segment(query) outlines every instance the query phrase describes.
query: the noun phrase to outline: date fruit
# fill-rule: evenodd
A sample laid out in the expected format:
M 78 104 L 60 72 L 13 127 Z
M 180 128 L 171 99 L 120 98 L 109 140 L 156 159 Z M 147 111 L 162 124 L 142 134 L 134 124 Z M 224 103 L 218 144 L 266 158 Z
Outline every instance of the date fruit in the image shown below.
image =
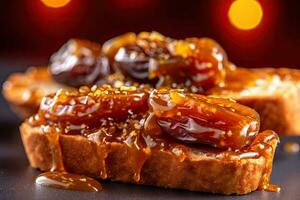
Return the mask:
M 54 79 L 59 82 L 65 84 L 72 86 L 77 87 L 85 85 L 92 85 L 98 80 L 105 77 L 110 73 L 110 69 L 108 59 L 101 55 L 101 47 L 99 44 L 88 41 L 87 40 L 71 39 L 64 45 L 59 49 L 60 50 L 51 56 L 50 61 L 50 71 Z
M 128 87 L 114 88 L 107 86 L 98 87 L 94 86 L 91 90 L 87 87 L 82 87 L 77 91 L 68 91 L 60 90 L 54 95 L 44 97 L 41 103 L 39 113 L 40 116 L 44 116 L 45 119 L 54 122 L 61 122 L 59 123 L 67 122 L 73 124 L 91 124 L 95 122 L 97 123 L 102 118 L 112 118 L 117 121 L 126 119 L 130 113 L 146 112 L 148 110 L 148 106 L 147 102 L 149 94 L 145 89 L 138 89 L 134 87 Z
M 149 101 L 150 110 L 155 114 L 157 123 L 167 133 L 173 137 L 183 142 L 205 144 L 220 148 L 229 149 L 240 149 L 250 144 L 258 133 L 260 124 L 259 119 L 259 115 L 252 109 L 237 103 L 232 100 L 210 97 L 189 93 L 185 93 L 181 90 L 171 89 L 173 90 L 163 89 L 155 90 L 150 94 Z
M 113 62 L 114 58 L 116 54 L 120 48 L 130 44 L 134 44 L 136 41 L 136 34 L 131 32 L 118 36 L 113 38 L 105 42 L 102 47 L 102 53 L 109 58 L 110 62 Z
M 151 60 L 155 60 L 170 57 L 170 54 L 167 48 L 167 43 L 171 40 L 158 33 L 154 32 L 149 33 L 147 32 L 142 32 L 136 36 L 136 39 L 134 43 L 128 43 L 124 46 L 120 47 L 114 58 L 114 64 L 116 68 L 126 75 L 134 79 L 142 81 L 149 80 L 149 65 Z M 125 44 L 125 42 L 122 43 Z
M 225 52 L 222 48 L 218 43 L 211 39 L 205 38 L 188 38 L 184 40 L 177 40 L 170 43 L 169 48 L 170 52 L 175 55 L 183 57 L 188 62 L 187 67 L 183 69 L 185 71 L 187 79 L 191 81 L 193 85 L 197 87 L 201 87 L 206 90 L 217 85 L 223 84 L 225 77 L 225 67 L 228 62 Z M 160 71 L 160 67 L 158 66 L 156 71 Z

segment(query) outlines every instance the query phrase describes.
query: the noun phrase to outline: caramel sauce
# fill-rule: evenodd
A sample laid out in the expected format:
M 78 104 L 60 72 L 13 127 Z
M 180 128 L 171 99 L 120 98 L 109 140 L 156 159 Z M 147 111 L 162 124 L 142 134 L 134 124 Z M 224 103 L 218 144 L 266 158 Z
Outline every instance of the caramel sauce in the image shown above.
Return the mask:
M 263 191 L 264 190 L 272 192 L 280 192 L 281 191 L 281 187 L 279 185 L 273 184 L 268 184 L 267 186 L 263 187 Z
M 149 100 L 149 104 L 151 111 L 153 111 L 157 119 L 156 121 L 162 129 L 173 137 L 184 142 L 193 143 L 207 144 L 215 147 L 229 149 L 239 149 L 250 144 L 253 139 L 258 133 L 260 123 L 258 114 L 253 110 L 245 106 L 243 106 L 231 100 L 217 98 L 207 97 L 200 95 L 186 93 L 180 90 L 160 89 L 151 93 Z
M 49 144 L 49 146 L 51 150 L 52 162 L 52 166 L 50 170 L 51 171 L 58 171 L 62 172 L 65 171 L 61 149 L 59 142 L 59 140 L 60 134 L 56 132 L 50 132 L 45 134 L 47 137 Z
M 255 139 L 249 148 L 249 150 L 258 152 L 260 156 L 264 157 L 265 159 L 265 167 L 259 188 L 265 190 L 275 191 L 275 185 L 270 185 L 270 178 L 272 171 L 273 159 L 275 151 L 275 150 L 271 144 L 275 144 L 279 141 L 279 137 L 272 131 L 268 130 L 260 133 Z M 277 190 L 280 191 L 280 187 L 277 187 Z
M 73 190 L 91 192 L 96 192 L 102 190 L 102 187 L 99 182 L 89 177 L 81 175 L 67 173 L 65 172 L 46 172 L 41 174 L 36 178 L 35 183 L 44 186 L 56 188 L 61 189 Z
M 134 170 L 133 179 L 137 184 L 139 182 L 141 177 L 140 178 L 141 171 L 144 165 L 144 164 L 147 160 L 150 157 L 151 153 L 150 149 L 145 149 L 139 150 L 135 149 L 131 149 L 131 154 L 133 154 L 136 156 L 131 156 L 131 160 L 130 162 L 134 164 L 133 167 L 134 165 L 133 172 Z
M 105 86 L 106 87 L 96 88 L 90 91 L 81 89 L 75 94 L 70 94 L 60 91 L 55 95 L 51 97 L 46 97 L 51 103 L 44 107 L 41 106 L 40 112 L 35 116 L 30 118 L 28 121 L 32 126 L 41 127 L 44 131 L 52 145 L 53 169 L 57 171 L 63 171 L 63 163 L 59 149 L 59 135 L 80 135 L 86 138 L 95 144 L 94 147 L 97 148 L 98 160 L 100 172 L 99 176 L 103 179 L 109 178 L 106 166 L 106 160 L 109 155 L 111 143 L 120 143 L 128 146 L 129 154 L 134 156 L 128 156 L 128 161 L 132 167 L 132 181 L 138 183 L 140 180 L 140 175 L 145 163 L 154 151 L 165 151 L 173 153 L 180 162 L 184 162 L 191 154 L 198 154 L 219 159 L 231 160 L 263 157 L 265 160 L 265 167 L 260 184 L 259 189 L 274 190 L 275 186 L 268 184 L 272 169 L 272 162 L 275 150 L 272 145 L 278 143 L 278 136 L 272 131 L 266 131 L 254 134 L 251 139 L 246 139 L 248 145 L 243 145 L 239 148 L 216 148 L 216 145 L 204 143 L 187 142 L 170 136 L 161 126 L 157 121 L 157 117 L 163 112 L 170 111 L 166 107 L 162 106 L 150 109 L 145 101 L 154 97 L 137 89 L 132 89 L 125 88 L 115 89 Z M 248 116 L 257 117 L 255 111 L 244 109 L 234 102 L 224 102 L 219 99 L 210 99 L 203 96 L 199 97 L 195 96 L 193 100 L 200 100 L 189 105 L 199 105 L 196 103 L 205 103 L 208 109 L 213 108 L 217 111 L 222 108 L 211 106 L 215 103 L 221 106 L 227 105 L 231 108 L 226 111 L 232 113 L 221 115 L 225 117 L 230 116 L 227 120 L 235 119 L 233 125 L 239 121 L 237 119 L 247 120 L 243 116 Z M 166 106 L 169 105 L 171 110 L 174 108 L 172 103 L 165 102 L 166 98 L 162 97 L 159 102 Z M 91 104 L 86 101 L 80 101 L 77 99 L 84 99 L 85 95 L 94 100 Z M 202 117 L 201 109 L 194 109 L 194 107 L 189 107 L 194 114 L 198 112 Z M 108 100 L 110 107 L 101 105 L 103 98 Z M 181 103 L 185 98 L 177 98 L 176 95 L 175 102 L 182 106 Z M 88 109 L 97 102 L 100 102 L 97 109 Z M 165 115 L 172 118 L 179 117 L 171 112 Z M 140 108 L 132 110 L 131 101 Z M 127 91 L 130 97 L 123 98 Z M 200 101 L 201 98 L 206 99 L 206 102 Z M 55 137 L 46 132 L 48 131 L 57 137 Z M 66 109 L 60 110 L 64 105 Z M 83 102 L 89 105 L 87 108 Z M 116 95 L 111 98 L 111 94 Z M 203 113 L 208 114 L 208 110 Z M 105 92 L 106 88 L 110 91 Z M 127 101 L 122 104 L 121 101 Z
M 98 147 L 96 151 L 97 151 L 98 158 L 98 162 L 100 170 L 100 178 L 103 179 L 107 179 L 108 177 L 106 166 L 106 159 L 110 152 L 110 148 L 105 145 L 101 145 L 97 144 Z
M 102 190 L 102 187 L 99 182 L 91 178 L 86 176 L 67 173 L 64 166 L 62 153 L 61 148 L 59 141 L 60 134 L 58 131 L 60 130 L 56 127 L 51 127 L 47 126 L 42 128 L 48 140 L 52 158 L 52 162 L 50 172 L 46 172 L 41 174 L 37 177 L 35 181 L 36 183 L 44 186 L 56 188 L 61 189 L 67 189 L 72 190 L 85 191 L 89 192 L 98 191 Z M 101 171 L 100 177 L 107 177 L 105 168 L 105 164 L 100 163 Z M 100 156 L 101 162 L 105 162 L 105 157 Z M 105 156 L 105 150 L 100 154 Z

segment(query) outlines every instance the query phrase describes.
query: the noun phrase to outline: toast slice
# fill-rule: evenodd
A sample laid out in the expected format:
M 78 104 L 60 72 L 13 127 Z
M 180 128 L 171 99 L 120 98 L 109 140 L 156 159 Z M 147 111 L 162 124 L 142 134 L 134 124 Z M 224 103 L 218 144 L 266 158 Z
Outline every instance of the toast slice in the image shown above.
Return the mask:
M 233 99 L 256 110 L 261 115 L 261 130 L 273 130 L 281 135 L 300 135 L 300 103 L 299 89 L 300 79 L 300 70 L 282 68 L 280 69 L 267 68 L 259 69 L 252 69 L 238 68 L 227 73 L 225 87 L 216 87 L 208 91 L 207 94 L 210 95 Z M 42 68 L 34 68 L 29 70 L 23 74 L 19 73 L 11 75 L 5 83 L 3 87 L 3 92 L 4 96 L 8 101 L 13 109 L 20 115 L 25 118 L 30 116 L 36 112 L 42 97 L 48 94 L 56 92 L 59 88 L 68 88 L 67 86 L 56 83 L 51 77 L 46 67 Z
M 57 91 L 61 88 L 69 88 L 68 86 L 60 84 L 54 81 L 53 80 L 50 75 L 47 67 L 31 67 L 24 73 L 15 73 L 10 75 L 3 85 L 3 92 L 2 90 L 3 95 L 10 104 L 12 109 L 21 117 L 24 118 L 28 117 L 36 113 L 37 111 L 43 96 L 53 93 Z
M 275 131 L 281 135 L 299 135 L 300 133 L 300 75 L 300 71 L 295 69 L 279 68 L 278 69 L 272 68 L 249 69 L 243 68 L 237 68 L 227 73 L 227 75 L 224 87 L 216 87 L 208 91 L 207 94 L 209 95 L 233 99 L 242 104 L 250 107 L 256 110 L 260 114 L 261 120 L 261 130 L 265 130 L 270 129 Z
M 270 189 L 269 180 L 271 175 L 273 158 L 278 140 L 276 133 L 272 131 L 266 131 L 258 133 L 259 124 L 253 124 L 259 117 L 255 111 L 232 101 L 212 98 L 191 94 L 193 98 L 185 95 L 186 100 L 195 104 L 186 103 L 180 99 L 184 93 L 162 93 L 157 97 L 154 90 L 149 97 L 143 93 L 128 93 L 130 89 L 120 90 L 101 88 L 81 95 L 60 91 L 54 96 L 44 97 L 38 114 L 25 121 L 20 127 L 21 134 L 26 153 L 32 167 L 45 171 L 64 171 L 104 179 L 109 179 L 115 181 L 189 190 L 225 194 L 245 194 L 258 189 Z M 170 128 L 171 134 L 165 129 L 167 124 L 162 124 L 160 120 L 178 120 L 185 116 L 189 116 L 189 122 L 198 127 L 197 133 L 185 126 L 186 131 L 182 136 L 182 131 Z M 179 118 L 177 107 L 162 107 L 166 98 L 166 94 L 170 95 L 172 105 L 196 105 L 193 115 L 202 116 L 204 121 L 211 119 L 212 121 L 204 123 L 194 121 L 194 117 L 182 113 Z M 249 139 L 249 143 L 241 143 L 240 149 L 222 148 L 216 148 L 217 143 L 213 139 L 229 144 L 233 141 L 237 141 L 241 137 Z M 195 143 L 190 134 L 198 134 L 204 130 L 205 139 L 200 139 L 203 143 Z M 223 132 L 227 126 L 232 128 L 227 133 Z M 173 138 L 173 134 L 180 134 L 181 138 Z M 214 118 L 216 122 L 215 126 L 211 124 Z M 239 126 L 250 119 L 245 126 Z M 190 140 L 184 143 L 183 137 Z M 176 116 L 171 117 L 175 110 Z M 122 116 L 128 116 L 124 120 Z M 235 132 L 238 128 L 241 132 Z M 146 106 L 148 101 L 150 107 Z M 162 113 L 167 114 L 160 117 Z M 183 121 L 175 123 L 186 123 Z M 173 110 L 165 111 L 169 108 Z
M 246 194 L 261 188 L 260 183 L 264 176 L 270 176 L 270 174 L 265 175 L 266 165 L 267 160 L 263 157 L 254 158 L 232 159 L 227 160 L 208 152 L 194 148 L 189 149 L 188 157 L 183 161 L 171 151 L 154 151 L 141 166 L 137 161 L 138 157 L 128 145 L 119 143 L 99 144 L 92 142 L 83 136 L 61 135 L 59 138 L 59 143 L 62 153 L 63 163 L 68 172 L 85 175 L 92 177 L 107 179 L 128 183 L 144 184 L 169 188 L 185 189 L 187 190 L 226 194 Z M 48 171 L 52 168 L 53 160 L 51 147 L 47 138 L 39 129 L 31 127 L 28 123 L 23 123 L 20 128 L 23 143 L 29 160 L 32 167 L 37 168 L 43 171 Z M 103 178 L 103 159 L 102 152 L 109 152 L 105 156 L 105 170 L 107 174 Z M 137 171 L 139 171 L 140 180 L 135 179 Z M 274 142 L 271 144 L 274 150 L 277 143 Z

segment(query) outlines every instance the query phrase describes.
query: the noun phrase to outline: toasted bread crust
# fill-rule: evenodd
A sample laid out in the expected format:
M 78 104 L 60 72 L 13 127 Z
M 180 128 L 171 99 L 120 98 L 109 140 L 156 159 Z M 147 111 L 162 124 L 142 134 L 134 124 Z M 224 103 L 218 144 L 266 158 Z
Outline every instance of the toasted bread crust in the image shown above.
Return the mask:
M 266 161 L 264 157 L 253 158 L 233 159 L 227 160 L 203 154 L 200 152 L 189 152 L 188 157 L 183 161 L 169 151 L 153 151 L 142 166 L 140 174 L 140 180 L 136 182 L 134 176 L 136 167 L 136 156 L 126 144 L 112 142 L 114 143 L 98 145 L 81 136 L 60 135 L 59 142 L 66 171 L 78 174 L 82 174 L 98 178 L 100 177 L 100 158 L 96 151 L 103 151 L 103 149 L 110 149 L 105 160 L 106 166 L 107 178 L 116 181 L 141 184 L 159 186 L 169 188 L 174 188 L 215 193 L 230 194 L 245 194 L 255 190 L 258 188 L 264 172 Z M 49 171 L 53 165 L 51 151 L 47 137 L 38 129 L 32 127 L 25 122 L 20 126 L 21 135 L 28 158 L 32 167 L 37 168 L 43 171 Z M 272 144 L 275 150 L 276 143 Z

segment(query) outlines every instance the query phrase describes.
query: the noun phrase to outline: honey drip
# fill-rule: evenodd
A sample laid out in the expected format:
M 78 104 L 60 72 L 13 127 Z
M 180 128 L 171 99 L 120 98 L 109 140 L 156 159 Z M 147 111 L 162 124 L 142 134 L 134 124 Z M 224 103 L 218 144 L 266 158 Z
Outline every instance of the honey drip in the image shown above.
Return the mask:
M 272 172 L 273 158 L 275 153 L 275 149 L 273 149 L 272 144 L 276 144 L 279 140 L 278 136 L 272 131 L 268 130 L 259 134 L 255 139 L 252 144 L 249 150 L 253 150 L 259 153 L 259 155 L 264 157 L 265 159 L 265 166 L 262 177 L 260 182 L 259 189 L 274 192 L 278 192 L 280 191 L 280 187 L 276 185 L 268 183 L 270 182 L 270 177 Z
M 130 158 L 129 162 L 132 164 L 134 173 L 133 175 L 133 179 L 136 183 L 140 182 L 141 176 L 141 172 L 144 165 L 144 164 L 151 155 L 151 150 L 148 146 L 144 148 L 145 145 L 141 138 L 141 135 L 139 131 L 133 131 L 128 135 L 130 136 L 126 139 L 125 144 L 130 147 L 129 150 Z
M 52 127 L 49 131 L 49 127 L 44 127 L 44 131 L 49 143 L 49 146 L 51 150 L 52 162 L 50 172 L 46 172 L 41 174 L 36 178 L 35 182 L 41 185 L 61 189 L 66 189 L 91 192 L 102 190 L 102 187 L 99 182 L 89 177 L 67 173 L 64 166 L 62 152 L 60 142 L 59 143 L 60 134 L 56 131 L 60 130 Z
M 51 151 L 52 159 L 52 165 L 50 171 L 53 172 L 55 171 L 60 172 L 64 172 L 65 170 L 65 168 L 63 162 L 63 158 L 61 148 L 59 141 L 60 134 L 54 132 L 50 132 L 45 134 L 47 137 Z
M 264 187 L 264 190 L 272 192 L 280 192 L 281 191 L 281 187 L 279 185 L 273 184 L 268 184 L 268 185 Z
M 144 149 L 141 151 L 135 150 L 135 154 L 138 156 L 132 156 L 135 157 L 135 161 L 134 159 L 135 165 L 134 174 L 133 178 L 136 183 L 140 182 L 141 176 L 141 172 L 144 165 L 148 158 L 150 157 L 151 153 L 150 149 L 148 149 L 150 148 Z
M 107 179 L 108 177 L 106 165 L 106 159 L 108 156 L 110 152 L 110 147 L 109 149 L 108 145 L 97 145 L 98 148 L 97 149 L 98 160 L 99 164 L 100 172 L 100 178 L 103 179 Z
M 81 175 L 72 174 L 64 172 L 46 172 L 41 174 L 36 178 L 35 182 L 40 185 L 45 186 L 61 189 L 76 190 L 78 191 L 95 192 L 102 190 L 102 187 L 99 182 L 89 177 L 88 177 Z

